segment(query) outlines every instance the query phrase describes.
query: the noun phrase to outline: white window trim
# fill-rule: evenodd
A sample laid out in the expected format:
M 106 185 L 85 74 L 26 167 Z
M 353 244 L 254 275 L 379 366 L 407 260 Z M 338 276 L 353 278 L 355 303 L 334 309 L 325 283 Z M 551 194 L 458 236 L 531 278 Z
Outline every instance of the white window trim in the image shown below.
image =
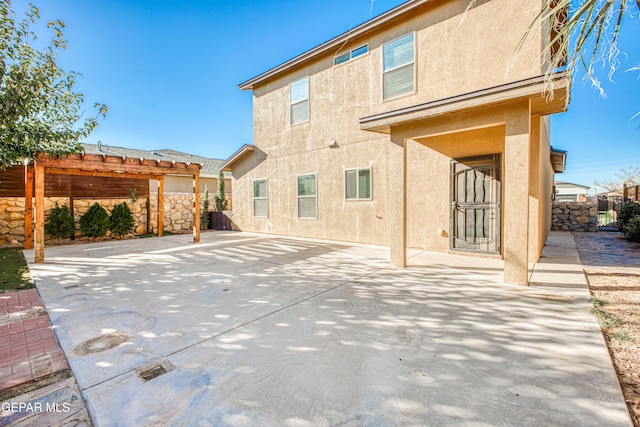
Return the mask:
M 266 178 L 257 178 L 259 179 L 254 179 L 252 182 L 252 188 L 253 202 L 254 200 L 253 207 L 253 217 L 256 218 L 268 218 L 269 216 L 269 206 L 268 197 L 269 193 L 268 186 L 268 179 Z M 266 216 L 264 216 L 256 215 L 255 208 L 255 200 L 266 200 L 267 202 L 267 212 Z M 268 194 L 264 197 L 256 197 L 255 194 L 255 185 L 256 181 L 265 181 L 266 187 L 266 194 Z
M 311 173 L 305 173 L 296 175 L 296 202 L 297 220 L 318 220 L 318 175 L 316 171 Z M 298 185 L 298 181 L 299 177 L 304 176 L 315 175 L 315 196 L 302 196 L 298 195 L 299 191 Z M 315 217 L 300 217 L 299 204 L 299 198 L 315 198 L 316 202 Z
M 343 64 L 347 63 L 354 59 L 367 56 L 370 52 L 368 43 L 364 44 L 356 47 L 345 52 L 343 52 L 334 56 L 334 66 L 339 66 Z M 353 52 L 362 48 L 366 46 L 367 50 L 365 53 L 359 55 L 354 58 L 353 56 Z M 349 53 L 349 58 L 342 62 L 338 63 L 336 63 L 337 58 L 344 55 Z
M 344 188 L 345 192 L 344 196 L 346 201 L 351 202 L 365 201 L 369 201 L 373 200 L 373 177 L 372 168 L 370 165 L 369 167 L 344 169 L 344 181 L 345 185 Z M 359 198 L 359 190 L 358 182 L 357 178 L 359 178 L 358 172 L 364 170 L 368 170 L 370 179 L 370 198 Z M 347 172 L 356 170 L 356 190 L 358 197 L 354 198 L 347 198 Z
M 311 114 L 310 107 L 310 80 L 309 76 L 304 76 L 294 81 L 289 84 L 289 121 L 291 127 L 307 123 L 310 121 Z M 291 86 L 296 83 L 307 78 L 307 97 L 294 103 L 291 100 Z M 307 120 L 295 123 L 292 123 L 292 116 L 291 112 L 293 106 L 301 103 L 307 101 Z
M 403 97 L 415 95 L 417 92 L 417 52 L 416 48 L 417 42 L 416 31 L 410 32 L 403 35 L 387 42 L 382 45 L 381 63 L 382 75 L 381 88 L 382 88 L 381 92 L 382 102 L 385 102 L 398 99 Z M 384 77 L 385 73 L 393 71 L 399 68 L 405 67 L 410 64 L 414 65 L 413 66 L 413 91 L 408 93 L 389 98 L 384 99 Z M 413 62 L 394 67 L 388 70 L 384 70 L 384 47 L 389 44 L 395 41 L 403 38 L 409 35 L 409 34 L 413 34 L 413 45 L 414 51 Z

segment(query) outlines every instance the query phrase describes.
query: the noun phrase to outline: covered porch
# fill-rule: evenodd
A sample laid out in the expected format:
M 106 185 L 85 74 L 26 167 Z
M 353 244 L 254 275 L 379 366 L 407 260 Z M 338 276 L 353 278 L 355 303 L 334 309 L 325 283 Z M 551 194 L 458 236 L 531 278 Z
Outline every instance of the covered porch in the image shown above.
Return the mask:
M 389 135 L 390 191 L 389 197 L 391 262 L 398 267 L 407 266 L 407 249 L 412 248 L 504 259 L 504 283 L 525 285 L 529 283 L 529 264 L 538 260 L 551 226 L 551 210 L 554 166 L 549 139 L 549 115 L 565 111 L 570 87 L 570 76 L 564 73 L 554 75 L 551 93 L 547 91 L 549 83 L 542 76 L 441 100 L 366 117 L 360 120 L 361 129 Z

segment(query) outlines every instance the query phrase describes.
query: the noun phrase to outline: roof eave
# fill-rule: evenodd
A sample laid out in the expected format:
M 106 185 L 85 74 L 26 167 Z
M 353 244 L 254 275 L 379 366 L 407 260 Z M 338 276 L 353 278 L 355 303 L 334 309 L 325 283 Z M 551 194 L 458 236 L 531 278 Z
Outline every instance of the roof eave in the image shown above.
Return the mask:
M 245 144 L 237 151 L 228 158 L 225 162 L 220 165 L 219 169 L 225 172 L 231 172 L 233 169 L 233 165 L 246 155 L 254 151 L 255 147 L 249 144 Z

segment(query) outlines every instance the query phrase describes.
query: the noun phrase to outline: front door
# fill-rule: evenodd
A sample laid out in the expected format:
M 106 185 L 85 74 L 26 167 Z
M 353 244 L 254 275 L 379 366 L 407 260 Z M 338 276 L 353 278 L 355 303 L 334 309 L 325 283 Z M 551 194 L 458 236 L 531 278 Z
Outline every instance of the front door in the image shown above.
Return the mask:
M 456 160 L 452 162 L 452 189 L 450 246 L 452 250 L 458 250 L 494 254 L 500 254 L 500 206 L 501 196 L 500 173 L 500 155 L 495 155 L 488 157 Z

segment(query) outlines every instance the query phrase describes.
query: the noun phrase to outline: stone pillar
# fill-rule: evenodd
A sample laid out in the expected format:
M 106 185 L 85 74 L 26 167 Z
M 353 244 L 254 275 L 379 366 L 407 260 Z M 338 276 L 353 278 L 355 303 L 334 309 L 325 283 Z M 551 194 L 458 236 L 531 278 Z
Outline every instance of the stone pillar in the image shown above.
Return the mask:
M 199 174 L 195 174 L 193 178 L 193 213 L 194 217 L 193 224 L 193 231 L 194 243 L 200 242 L 200 193 Z
M 504 283 L 528 285 L 528 246 L 529 224 L 529 191 L 530 169 L 530 105 L 529 100 L 513 105 L 506 123 L 504 157 Z
M 406 151 L 404 138 L 392 138 L 389 148 L 389 206 L 390 212 L 389 216 L 390 220 L 390 258 L 391 264 L 397 267 L 405 267 L 407 258 L 406 239 L 406 195 L 407 191 L 406 186 Z

